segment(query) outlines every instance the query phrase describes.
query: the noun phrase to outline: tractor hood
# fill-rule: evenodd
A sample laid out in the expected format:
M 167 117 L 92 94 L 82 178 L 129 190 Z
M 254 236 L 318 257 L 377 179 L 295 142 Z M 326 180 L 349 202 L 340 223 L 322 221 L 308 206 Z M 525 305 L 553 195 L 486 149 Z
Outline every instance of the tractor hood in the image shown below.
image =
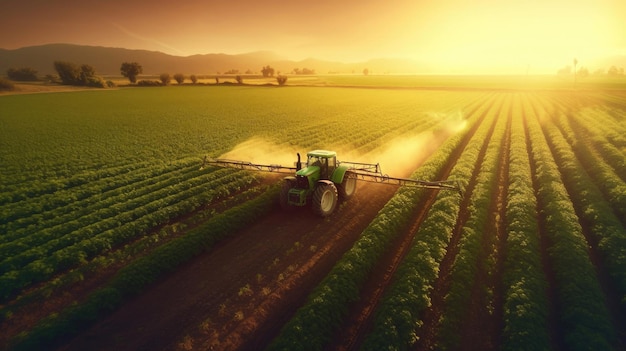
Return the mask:
M 307 166 L 309 167 L 305 167 L 298 171 L 296 173 L 297 176 L 302 176 L 309 177 L 309 176 L 320 172 L 320 167 L 318 166 Z

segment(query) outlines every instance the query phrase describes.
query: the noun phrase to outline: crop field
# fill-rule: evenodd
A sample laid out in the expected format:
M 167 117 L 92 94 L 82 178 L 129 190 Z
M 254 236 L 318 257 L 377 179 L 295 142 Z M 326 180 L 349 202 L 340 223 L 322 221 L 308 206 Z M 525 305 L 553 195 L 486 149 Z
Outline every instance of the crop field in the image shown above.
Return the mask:
M 626 86 L 614 82 L 573 86 L 555 81 L 540 89 L 540 81 L 506 83 L 480 78 L 447 78 L 439 82 L 408 77 L 336 77 L 297 86 L 217 85 L 128 88 L 0 96 L 0 346 L 10 350 L 442 350 L 617 350 L 626 348 Z M 379 162 L 386 175 L 426 180 L 458 180 L 462 192 L 358 182 L 356 194 L 327 219 L 315 216 L 308 207 L 287 213 L 277 204 L 282 174 L 202 166 L 204 156 L 292 166 L 297 154 L 316 149 L 336 150 L 340 161 Z

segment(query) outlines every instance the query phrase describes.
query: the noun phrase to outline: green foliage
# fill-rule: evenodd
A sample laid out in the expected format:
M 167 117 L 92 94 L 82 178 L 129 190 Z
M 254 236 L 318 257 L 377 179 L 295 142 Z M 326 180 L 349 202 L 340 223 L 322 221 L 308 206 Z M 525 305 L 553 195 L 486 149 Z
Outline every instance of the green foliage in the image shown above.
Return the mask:
M 548 314 L 547 281 L 542 269 L 539 225 L 537 221 L 537 201 L 533 191 L 532 174 L 527 147 L 521 110 L 516 109 L 513 116 L 511 131 L 511 141 L 509 165 L 509 185 L 506 211 L 507 229 L 506 257 L 503 277 L 504 293 L 503 315 L 504 319 L 503 350 L 550 350 L 550 339 L 548 333 Z
M 282 86 L 283 85 L 285 85 L 288 79 L 288 77 L 283 75 L 279 75 L 276 79 L 277 79 L 278 84 Z
M 171 78 L 170 74 L 166 73 L 161 73 L 163 74 L 160 74 L 159 78 L 163 86 L 164 85 L 169 85 L 171 81 L 172 78 Z
M 218 241 L 237 230 L 242 228 L 259 218 L 269 210 L 278 193 L 278 187 L 274 186 L 255 199 L 233 208 L 217 216 L 186 234 L 162 246 L 149 255 L 142 257 L 119 271 L 110 282 L 90 295 L 85 301 L 70 307 L 58 315 L 53 315 L 43 320 L 32 330 L 13 340 L 12 345 L 14 350 L 26 350 L 46 348 L 57 344 L 65 337 L 72 336 L 89 326 L 101 316 L 109 313 L 117 308 L 124 300 L 141 292 L 145 286 L 153 282 L 163 274 L 171 271 L 182 263 L 186 262 L 204 250 L 210 248 Z
M 7 77 L 12 80 L 17 81 L 38 81 L 37 72 L 35 69 L 28 67 L 23 67 L 21 68 L 9 68 L 7 71 Z
M 539 206 L 544 214 L 545 232 L 553 245 L 549 250 L 550 261 L 554 269 L 560 310 L 559 317 L 565 333 L 565 343 L 570 350 L 610 349 L 615 340 L 615 332 L 612 327 L 609 315 L 594 267 L 590 260 L 587 243 L 567 191 L 564 186 L 558 169 L 537 119 L 529 118 L 527 125 L 531 143 L 534 166 L 536 170 L 535 179 Z
M 162 82 L 158 81 L 150 80 L 141 80 L 136 84 L 139 86 L 149 87 L 150 86 L 161 86 L 163 85 Z
M 143 73 L 143 68 L 139 63 L 135 62 L 123 62 L 120 68 L 120 73 L 121 71 L 122 76 L 126 77 L 129 79 L 130 83 L 134 83 L 133 84 L 137 82 L 137 76 L 142 73 Z
M 107 86 L 105 82 L 101 77 L 96 76 L 94 67 L 84 64 L 79 66 L 71 62 L 59 61 L 55 61 L 54 64 L 55 69 L 61 80 L 62 84 L 69 85 L 83 86 L 103 88 Z
M 182 84 L 184 82 L 185 78 L 184 74 L 180 73 L 175 73 L 173 77 L 175 81 L 179 84 Z

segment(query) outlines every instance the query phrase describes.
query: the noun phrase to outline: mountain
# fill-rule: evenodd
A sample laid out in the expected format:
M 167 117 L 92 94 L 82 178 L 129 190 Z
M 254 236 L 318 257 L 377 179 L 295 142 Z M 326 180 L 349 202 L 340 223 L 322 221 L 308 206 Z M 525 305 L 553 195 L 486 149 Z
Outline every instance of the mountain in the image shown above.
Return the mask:
M 210 54 L 186 56 L 175 56 L 153 51 L 67 44 L 49 44 L 38 46 L 32 46 L 12 50 L 0 49 L 0 75 L 4 73 L 10 68 L 30 67 L 38 71 L 39 75 L 52 74 L 56 73 L 53 66 L 53 61 L 65 61 L 80 64 L 87 64 L 93 67 L 98 75 L 120 75 L 120 67 L 123 62 L 137 62 L 141 64 L 145 75 L 157 75 L 163 73 L 173 74 L 178 73 L 204 75 L 212 75 L 234 70 L 244 73 L 249 70 L 256 73 L 260 72 L 263 66 L 269 65 L 278 72 L 289 73 L 296 69 L 309 68 L 320 74 L 330 73 L 361 73 L 366 67 L 370 72 L 379 73 L 419 73 L 419 66 L 414 62 L 406 60 L 380 59 L 355 63 L 345 63 L 319 60 L 312 58 L 300 61 L 292 61 L 268 51 L 262 51 L 236 55 L 220 54 Z

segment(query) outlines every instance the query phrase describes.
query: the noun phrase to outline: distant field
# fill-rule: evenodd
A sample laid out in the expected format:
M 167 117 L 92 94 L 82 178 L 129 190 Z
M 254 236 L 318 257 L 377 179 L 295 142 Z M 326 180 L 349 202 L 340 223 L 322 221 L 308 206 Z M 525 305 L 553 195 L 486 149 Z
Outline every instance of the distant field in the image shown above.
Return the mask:
M 620 349 L 626 344 L 626 90 L 621 80 L 589 79 L 577 84 L 554 77 L 488 77 L 330 76 L 290 77 L 287 87 L 207 84 L 146 88 L 125 87 L 54 93 L 0 95 L 0 327 L 2 348 L 29 349 L 44 345 L 74 349 L 249 349 L 253 346 L 274 349 L 385 349 L 401 347 L 456 349 L 470 341 L 486 350 L 513 349 L 531 343 L 539 349 Z M 422 179 L 452 179 L 460 181 L 463 192 L 426 191 L 407 187 L 389 190 L 383 185 L 359 184 L 359 192 L 329 219 L 314 218 L 305 211 L 285 216 L 276 206 L 278 177 L 232 169 L 200 168 L 204 156 L 287 164 L 295 160 L 295 153 L 316 149 L 336 149 L 341 160 L 380 162 L 385 173 Z M 244 83 L 262 85 L 272 80 L 244 78 Z M 156 307 L 152 299 L 177 302 Z

